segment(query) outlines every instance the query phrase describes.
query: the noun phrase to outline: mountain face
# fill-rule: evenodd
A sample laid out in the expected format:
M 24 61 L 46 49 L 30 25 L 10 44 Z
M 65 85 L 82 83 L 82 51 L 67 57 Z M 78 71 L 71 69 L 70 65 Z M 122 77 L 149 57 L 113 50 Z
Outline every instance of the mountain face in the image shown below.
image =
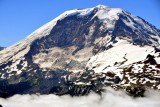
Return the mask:
M 0 52 L 0 97 L 7 97 L 16 94 L 38 93 L 43 94 L 53 93 L 60 95 L 66 94 L 75 95 L 85 95 L 92 91 L 99 93 L 107 86 L 111 86 L 115 89 L 123 89 L 129 94 L 135 96 L 143 96 L 143 93 L 146 87 L 157 89 L 160 89 L 160 56 L 159 58 L 160 50 L 159 46 L 160 38 L 160 30 L 143 19 L 133 15 L 128 12 L 118 8 L 113 8 L 101 5 L 99 5 L 93 8 L 81 9 L 72 10 L 65 12 L 50 22 L 40 28 L 23 40 L 16 44 L 1 51 Z

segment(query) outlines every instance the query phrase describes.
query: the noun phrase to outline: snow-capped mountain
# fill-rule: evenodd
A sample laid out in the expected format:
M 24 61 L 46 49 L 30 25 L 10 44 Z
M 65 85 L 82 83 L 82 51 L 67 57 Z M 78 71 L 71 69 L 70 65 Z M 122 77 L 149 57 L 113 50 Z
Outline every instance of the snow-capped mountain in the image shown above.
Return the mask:
M 159 56 L 160 30 L 143 19 L 119 8 L 113 8 L 101 5 L 96 6 L 96 7 L 84 9 L 76 9 L 65 12 L 50 22 L 40 28 L 23 40 L 12 46 L 0 51 L 0 80 L 1 84 L 0 93 L 1 96 L 8 96 L 17 93 L 39 93 L 43 94 L 47 93 L 79 95 L 80 94 L 85 94 L 92 90 L 96 92 L 100 92 L 104 86 L 111 86 L 114 88 L 120 87 L 127 90 L 127 92 L 131 92 L 130 87 L 148 87 L 160 89 L 159 81 L 160 73 L 160 60 Z

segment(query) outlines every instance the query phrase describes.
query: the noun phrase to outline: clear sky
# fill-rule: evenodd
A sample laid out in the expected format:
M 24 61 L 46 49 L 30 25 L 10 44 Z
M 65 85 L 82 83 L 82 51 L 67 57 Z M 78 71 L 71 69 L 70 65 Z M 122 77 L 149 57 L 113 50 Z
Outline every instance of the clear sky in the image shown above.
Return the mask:
M 108 6 L 121 8 L 128 11 L 133 14 L 139 16 L 143 18 L 147 21 L 154 25 L 158 28 L 160 28 L 160 0 L 0 0 L 0 46 L 9 46 L 23 39 L 35 30 L 44 24 L 50 21 L 62 13 L 67 10 L 78 8 L 82 8 L 93 7 L 99 4 L 107 5 Z

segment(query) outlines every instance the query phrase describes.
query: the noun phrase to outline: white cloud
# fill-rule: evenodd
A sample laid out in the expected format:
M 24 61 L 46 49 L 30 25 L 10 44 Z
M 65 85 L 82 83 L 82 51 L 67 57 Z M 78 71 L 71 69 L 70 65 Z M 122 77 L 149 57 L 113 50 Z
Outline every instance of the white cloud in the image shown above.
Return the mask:
M 33 95 L 16 95 L 10 98 L 6 99 L 0 99 L 0 104 L 4 105 L 2 106 L 5 107 L 160 107 L 160 92 L 152 90 L 148 90 L 146 93 L 146 97 L 144 98 L 133 98 L 120 91 L 115 91 L 109 88 L 107 88 L 105 93 L 102 94 L 104 95 L 100 97 L 100 96 L 93 93 L 87 96 L 75 97 L 71 97 L 67 95 L 65 96 L 47 95 L 39 95 L 41 96 Z

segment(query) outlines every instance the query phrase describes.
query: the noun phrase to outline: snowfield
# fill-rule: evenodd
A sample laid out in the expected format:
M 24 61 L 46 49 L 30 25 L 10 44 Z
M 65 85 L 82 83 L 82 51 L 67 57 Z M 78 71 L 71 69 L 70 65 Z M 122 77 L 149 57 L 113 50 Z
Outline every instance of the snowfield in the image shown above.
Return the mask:
M 112 44 L 113 47 L 105 51 L 99 53 L 92 57 L 91 58 L 87 64 L 86 68 L 95 70 L 95 72 L 102 72 L 115 71 L 119 72 L 119 70 L 125 66 L 129 65 L 135 62 L 142 61 L 146 58 L 148 54 L 152 54 L 154 52 L 154 48 L 150 46 L 144 46 L 134 45 L 131 43 L 125 40 L 119 39 L 117 39 L 118 42 L 114 44 Z M 118 71 L 116 70 L 119 69 Z

